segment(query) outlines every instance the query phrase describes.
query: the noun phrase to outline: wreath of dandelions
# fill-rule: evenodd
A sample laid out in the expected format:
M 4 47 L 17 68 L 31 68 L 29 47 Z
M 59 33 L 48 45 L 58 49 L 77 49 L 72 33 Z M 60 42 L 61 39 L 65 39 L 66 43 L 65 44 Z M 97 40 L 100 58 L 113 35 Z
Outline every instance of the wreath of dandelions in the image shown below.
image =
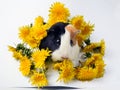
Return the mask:
M 35 20 L 33 24 L 23 26 L 19 28 L 19 38 L 21 39 L 21 43 L 17 44 L 15 47 L 11 46 L 8 46 L 10 52 L 11 51 L 13 53 L 13 57 L 20 62 L 19 70 L 23 75 L 30 78 L 29 80 L 33 86 L 40 87 L 47 86 L 48 84 L 47 76 L 46 73 L 49 67 L 48 66 L 49 63 L 52 63 L 54 69 L 59 71 L 59 75 L 60 74 L 57 80 L 62 81 L 66 83 L 74 79 L 75 79 L 83 81 L 88 80 L 93 80 L 91 79 L 102 77 L 104 73 L 104 66 L 105 66 L 103 58 L 105 50 L 105 44 L 104 40 L 102 40 L 99 42 L 91 42 L 90 40 L 90 36 L 94 28 L 94 25 L 89 22 L 87 22 L 85 21 L 83 16 L 79 15 L 77 15 L 73 17 L 70 19 L 70 14 L 69 9 L 65 7 L 65 5 L 59 2 L 55 2 L 55 3 L 51 5 L 49 12 L 49 18 L 47 22 L 44 21 L 43 17 L 39 16 L 35 18 Z M 79 30 L 81 30 L 81 34 L 80 32 L 76 37 L 78 41 L 79 45 L 82 49 L 83 52 L 85 53 L 83 58 L 87 60 L 85 62 L 81 62 L 81 65 L 77 67 L 73 67 L 73 62 L 72 64 L 71 60 L 66 59 L 60 62 L 53 62 L 50 57 L 51 56 L 51 52 L 48 47 L 48 49 L 41 49 L 40 51 L 38 46 L 39 46 L 42 39 L 47 36 L 47 30 L 54 24 L 58 22 L 64 22 L 72 24 L 75 27 Z

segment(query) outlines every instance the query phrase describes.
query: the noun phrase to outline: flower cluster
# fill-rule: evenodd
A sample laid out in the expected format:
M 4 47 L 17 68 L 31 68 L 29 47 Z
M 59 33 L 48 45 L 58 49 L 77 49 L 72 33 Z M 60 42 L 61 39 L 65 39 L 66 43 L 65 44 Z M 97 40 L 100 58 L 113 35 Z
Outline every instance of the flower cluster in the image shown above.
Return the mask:
M 39 16 L 35 18 L 35 20 L 33 24 L 23 26 L 19 28 L 19 38 L 21 39 L 21 43 L 17 44 L 17 46 L 13 47 L 14 46 L 9 46 L 9 52 L 10 50 L 13 54 L 13 57 L 18 61 L 20 62 L 20 66 L 19 69 L 21 73 L 25 76 L 30 78 L 30 80 L 31 84 L 37 87 L 42 87 L 48 85 L 48 82 L 46 73 L 48 69 L 48 65 L 49 63 L 53 63 L 53 66 L 54 70 L 58 70 L 60 74 L 59 78 L 58 76 L 58 81 L 62 81 L 66 83 L 74 79 L 77 79 L 82 81 L 89 80 L 93 80 L 91 79 L 102 77 L 104 74 L 104 69 L 105 65 L 104 62 L 103 57 L 105 53 L 105 44 L 104 40 L 102 40 L 99 42 L 91 42 L 90 37 L 91 34 L 94 29 L 94 24 L 89 23 L 91 22 L 87 22 L 84 20 L 84 16 L 80 15 L 77 15 L 73 17 L 70 17 L 70 13 L 68 8 L 65 7 L 65 5 L 59 2 L 55 2 L 55 3 L 51 5 L 49 12 L 49 17 L 47 22 L 44 21 L 43 17 Z M 51 59 L 51 50 L 50 52 L 49 48 L 45 49 L 39 49 L 39 45 L 41 44 L 41 40 L 47 36 L 47 30 L 54 24 L 58 22 L 63 22 L 72 24 L 76 29 L 80 30 L 80 34 L 79 32 L 76 36 L 77 41 L 78 39 L 78 43 L 81 48 L 81 51 L 84 53 L 81 59 L 84 59 L 84 62 L 80 62 L 80 64 L 78 67 L 74 67 L 74 66 L 71 60 L 67 59 L 65 59 L 62 61 L 57 62 L 53 62 Z
M 59 80 L 63 80 L 65 83 L 73 79 L 75 75 L 75 71 L 73 66 L 73 62 L 72 64 L 71 60 L 64 59 L 63 62 L 59 62 L 58 64 L 58 62 L 54 64 L 54 68 L 55 70 L 59 70 L 60 71 L 60 75 L 58 79 Z
M 13 54 L 13 57 L 20 62 L 20 66 L 19 69 L 21 73 L 25 76 L 30 77 L 30 81 L 32 84 L 33 85 L 39 87 L 45 86 L 49 84 L 48 83 L 45 73 L 47 69 L 46 65 L 47 59 L 50 55 L 50 53 L 51 51 L 47 49 L 46 50 L 42 49 L 40 50 L 36 48 L 34 49 L 30 49 L 25 46 L 27 45 L 22 44 L 18 44 L 16 48 L 15 48 L 11 46 L 9 46 L 9 52 L 10 50 Z

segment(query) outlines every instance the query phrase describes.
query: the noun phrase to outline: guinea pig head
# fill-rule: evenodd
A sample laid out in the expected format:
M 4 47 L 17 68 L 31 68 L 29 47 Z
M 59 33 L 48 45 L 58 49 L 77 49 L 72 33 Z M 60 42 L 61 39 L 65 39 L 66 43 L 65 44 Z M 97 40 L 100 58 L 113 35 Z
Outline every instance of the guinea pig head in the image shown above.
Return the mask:
M 79 30 L 78 30 L 74 27 L 72 25 L 68 24 L 69 25 L 66 25 L 64 29 L 65 29 L 65 33 L 62 35 L 61 36 L 61 40 L 59 48 L 55 50 L 52 54 L 52 57 L 53 61 L 59 61 L 57 60 L 61 61 L 65 59 L 69 59 L 72 60 L 73 64 L 74 62 L 74 66 L 78 66 L 79 65 L 80 55 L 80 48 L 78 44 L 78 41 L 76 39 L 76 35 L 81 31 Z
M 61 37 L 64 33 L 65 35 L 65 29 L 64 29 L 66 25 L 69 25 L 66 23 L 59 22 L 55 24 L 51 26 L 51 27 L 47 32 L 47 37 L 44 38 L 41 42 L 39 47 L 40 49 L 44 48 L 44 49 L 48 48 L 53 52 L 60 47 L 61 41 Z
M 40 45 L 40 49 L 43 48 L 48 48 L 52 51 L 51 55 L 53 56 L 51 56 L 53 61 L 61 61 L 65 59 L 69 59 L 72 60 L 73 64 L 74 62 L 74 66 L 77 66 L 79 64 L 80 48 L 76 39 L 76 37 L 75 39 L 77 33 L 79 33 L 79 30 L 78 30 L 71 25 L 66 23 L 64 23 L 60 22 L 55 24 L 48 30 L 48 34 L 47 37 L 42 40 Z

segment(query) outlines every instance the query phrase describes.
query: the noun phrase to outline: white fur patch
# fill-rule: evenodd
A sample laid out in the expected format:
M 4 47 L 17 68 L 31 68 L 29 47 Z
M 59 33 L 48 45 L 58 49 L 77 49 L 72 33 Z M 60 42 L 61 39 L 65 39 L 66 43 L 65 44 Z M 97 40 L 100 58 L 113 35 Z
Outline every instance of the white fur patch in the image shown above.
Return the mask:
M 68 54 L 69 50 L 70 52 L 70 34 L 66 29 L 65 35 L 64 33 L 61 37 L 61 43 L 59 48 L 52 53 L 52 57 L 53 61 L 63 60 L 62 59 L 63 55 L 64 57 L 68 57 L 69 52 Z
M 72 60 L 72 61 L 74 65 L 74 66 L 78 66 L 79 65 L 80 55 L 80 47 L 78 45 L 78 43 L 77 43 L 73 46 L 70 45 L 70 34 L 66 29 L 65 34 L 64 33 L 61 37 L 61 43 L 59 48 L 52 53 L 52 60 L 55 61 L 60 61 L 64 59 L 61 57 L 65 57 L 71 60 Z

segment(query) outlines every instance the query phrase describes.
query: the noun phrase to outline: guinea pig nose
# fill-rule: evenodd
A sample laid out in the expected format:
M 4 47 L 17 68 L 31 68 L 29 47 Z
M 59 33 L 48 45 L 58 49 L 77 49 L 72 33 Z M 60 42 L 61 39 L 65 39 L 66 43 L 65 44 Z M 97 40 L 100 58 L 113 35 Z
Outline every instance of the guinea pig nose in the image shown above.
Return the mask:
M 67 56 L 63 56 L 60 58 L 64 59 L 68 59 L 68 57 Z

